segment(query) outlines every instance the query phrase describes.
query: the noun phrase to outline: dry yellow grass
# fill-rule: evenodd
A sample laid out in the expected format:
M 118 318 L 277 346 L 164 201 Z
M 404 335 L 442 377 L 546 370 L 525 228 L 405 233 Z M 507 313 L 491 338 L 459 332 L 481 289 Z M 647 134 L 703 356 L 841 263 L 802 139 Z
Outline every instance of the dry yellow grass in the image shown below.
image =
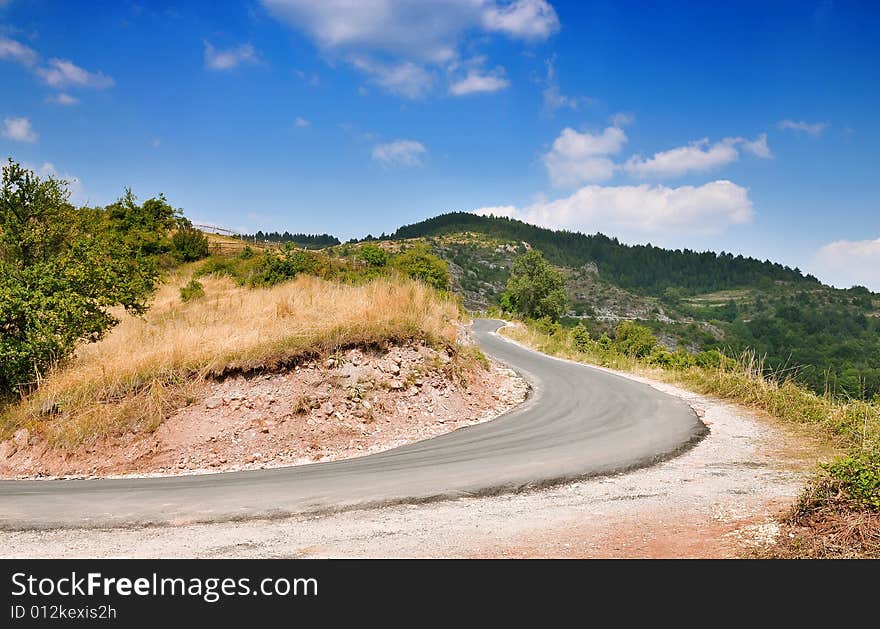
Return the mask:
M 101 342 L 82 346 L 72 361 L 48 376 L 32 397 L 7 410 L 0 423 L 0 440 L 22 426 L 44 435 L 53 446 L 73 446 L 111 434 L 156 429 L 170 409 L 189 402 L 209 375 L 274 367 L 344 347 L 420 339 L 433 343 L 455 344 L 458 309 L 454 301 L 413 280 L 401 278 L 383 278 L 359 286 L 331 283 L 308 275 L 269 289 L 249 289 L 236 286 L 226 278 L 202 277 L 206 297 L 186 303 L 180 301 L 179 288 L 189 277 L 181 274 L 161 287 L 150 311 L 142 319 L 124 315 L 119 325 Z

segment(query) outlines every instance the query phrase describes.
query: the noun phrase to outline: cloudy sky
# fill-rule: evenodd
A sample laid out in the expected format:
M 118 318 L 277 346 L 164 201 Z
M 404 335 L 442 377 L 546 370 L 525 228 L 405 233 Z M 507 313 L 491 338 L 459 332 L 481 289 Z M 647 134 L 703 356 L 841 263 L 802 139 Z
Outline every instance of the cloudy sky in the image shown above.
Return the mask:
M 243 230 L 327 231 L 346 237 L 375 234 L 452 209 L 504 214 L 548 227 L 612 234 L 626 242 L 729 251 L 782 261 L 839 285 L 864 284 L 880 291 L 880 205 L 878 201 L 880 10 L 873 2 L 810 0 L 766 2 L 565 2 L 553 0 L 256 0 L 214 3 L 106 1 L 87 4 L 46 0 L 0 0 L 0 152 L 42 172 L 68 178 L 77 203 L 108 204 L 128 185 L 142 198 L 162 192 L 192 218 Z

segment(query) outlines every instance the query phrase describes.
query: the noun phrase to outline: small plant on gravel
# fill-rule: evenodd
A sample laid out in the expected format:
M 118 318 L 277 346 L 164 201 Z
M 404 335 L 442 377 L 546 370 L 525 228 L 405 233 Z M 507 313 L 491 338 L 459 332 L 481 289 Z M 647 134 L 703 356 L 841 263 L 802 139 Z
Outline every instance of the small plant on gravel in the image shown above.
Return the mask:
M 299 415 L 308 414 L 312 409 L 317 407 L 317 403 L 315 399 L 308 395 L 300 395 L 294 400 L 292 407 L 293 412 Z

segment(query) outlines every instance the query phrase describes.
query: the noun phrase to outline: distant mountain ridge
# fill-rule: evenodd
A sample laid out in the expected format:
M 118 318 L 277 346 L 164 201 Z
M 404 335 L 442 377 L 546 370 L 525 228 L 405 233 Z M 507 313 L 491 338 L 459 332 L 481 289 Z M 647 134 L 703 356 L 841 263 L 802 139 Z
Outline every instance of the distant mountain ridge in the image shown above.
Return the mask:
M 422 221 L 401 227 L 390 237 L 395 240 L 439 236 L 464 232 L 472 232 L 499 239 L 527 242 L 542 251 L 549 261 L 560 266 L 579 268 L 591 263 L 597 264 L 603 278 L 625 288 L 656 296 L 662 295 L 667 288 L 682 289 L 692 294 L 739 288 L 777 281 L 818 285 L 819 281 L 813 276 L 780 264 L 728 253 L 698 252 L 687 249 L 673 250 L 647 245 L 627 245 L 600 233 L 592 235 L 564 230 L 552 230 L 505 217 L 483 216 L 465 212 L 450 212 Z

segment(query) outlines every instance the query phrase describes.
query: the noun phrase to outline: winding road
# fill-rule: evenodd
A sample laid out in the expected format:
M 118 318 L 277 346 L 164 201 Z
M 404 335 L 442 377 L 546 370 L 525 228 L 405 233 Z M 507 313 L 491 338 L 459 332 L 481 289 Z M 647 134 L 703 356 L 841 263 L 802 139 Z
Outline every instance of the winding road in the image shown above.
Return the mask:
M 348 460 L 284 468 L 175 477 L 84 480 L 0 480 L 0 529 L 101 528 L 176 524 L 273 517 L 510 492 L 647 466 L 686 450 L 706 434 L 707 429 L 686 402 L 612 373 L 543 355 L 513 343 L 496 333 L 503 321 L 476 320 L 473 332 L 482 350 L 522 374 L 534 388 L 529 400 L 494 420 L 378 454 Z

